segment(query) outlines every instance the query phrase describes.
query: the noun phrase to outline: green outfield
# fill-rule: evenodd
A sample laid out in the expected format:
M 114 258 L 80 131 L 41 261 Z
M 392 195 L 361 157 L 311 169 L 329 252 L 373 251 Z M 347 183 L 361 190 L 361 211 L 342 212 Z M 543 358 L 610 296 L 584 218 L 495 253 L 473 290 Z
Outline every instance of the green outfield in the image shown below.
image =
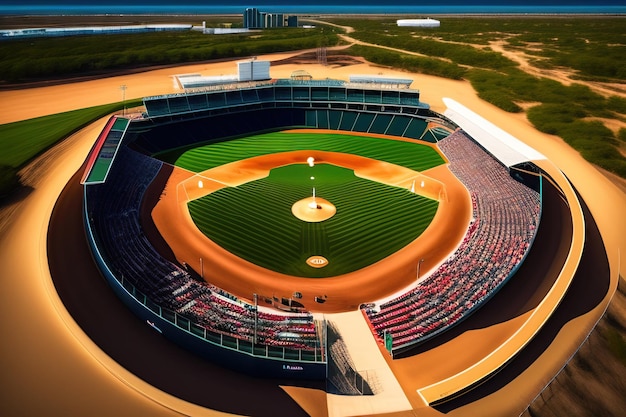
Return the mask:
M 415 194 L 409 190 L 355 177 L 352 170 L 328 164 L 317 164 L 312 168 L 305 164 L 294 164 L 271 170 L 268 177 L 235 187 L 225 188 L 189 203 L 190 212 L 195 223 L 208 237 L 229 251 L 253 263 L 288 275 L 308 277 L 330 277 L 354 271 L 376 262 L 394 253 L 418 237 L 430 223 L 438 207 L 438 202 Z M 300 220 L 292 214 L 291 207 L 297 201 L 312 195 L 312 185 L 316 187 L 317 195 L 333 203 L 337 210 L 335 216 L 322 222 L 312 223 Z M 324 256 L 330 263 L 320 270 L 306 265 L 306 259 L 314 255 Z
M 359 178 L 349 169 L 329 164 L 316 164 L 313 168 L 303 163 L 274 168 L 266 178 L 219 190 L 188 204 L 191 215 L 198 228 L 211 239 L 227 250 L 253 263 L 288 275 L 320 278 L 334 276 L 354 271 L 376 262 L 394 253 L 414 240 L 428 227 L 438 208 L 438 202 L 415 194 L 406 189 Z M 176 161 L 177 165 L 196 173 L 231 162 L 262 155 L 297 150 L 317 150 L 347 153 L 384 161 L 420 171 L 445 163 L 440 154 L 434 149 L 419 143 L 362 136 L 322 133 L 294 133 L 276 132 L 242 138 L 198 147 L 183 153 Z M 332 218 L 318 223 L 301 221 L 291 213 L 291 208 L 294 203 L 311 195 L 314 186 L 318 196 L 331 202 L 338 210 Z M 323 268 L 314 268 L 306 264 L 306 259 L 315 255 L 324 256 L 330 262 Z
M 434 149 L 416 142 L 376 138 L 368 136 L 360 136 L 330 133 L 298 133 L 274 132 L 196 147 L 185 152 L 174 161 L 176 165 L 194 172 L 199 172 L 228 163 L 248 158 L 281 152 L 301 150 L 318 150 L 353 154 L 387 162 L 406 167 L 418 171 L 422 171 L 444 163 L 443 157 Z M 159 156 L 168 161 L 168 154 Z

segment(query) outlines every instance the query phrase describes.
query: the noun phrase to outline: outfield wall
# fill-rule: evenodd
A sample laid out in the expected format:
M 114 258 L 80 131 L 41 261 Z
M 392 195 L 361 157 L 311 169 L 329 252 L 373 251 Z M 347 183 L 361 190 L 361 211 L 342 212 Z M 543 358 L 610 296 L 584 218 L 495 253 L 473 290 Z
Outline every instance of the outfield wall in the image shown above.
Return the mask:
M 432 112 L 426 111 L 417 114 L 395 113 L 388 108 L 384 111 L 372 109 L 368 110 L 332 108 L 317 109 L 306 107 L 259 107 L 255 104 L 216 111 L 182 114 L 154 119 L 134 119 L 128 127 L 130 141 L 136 149 L 148 154 L 153 154 L 172 149 L 185 147 L 201 143 L 210 143 L 253 134 L 296 128 L 324 129 L 372 134 L 382 134 L 419 140 L 434 143 L 449 133 L 428 128 L 429 122 L 433 120 Z

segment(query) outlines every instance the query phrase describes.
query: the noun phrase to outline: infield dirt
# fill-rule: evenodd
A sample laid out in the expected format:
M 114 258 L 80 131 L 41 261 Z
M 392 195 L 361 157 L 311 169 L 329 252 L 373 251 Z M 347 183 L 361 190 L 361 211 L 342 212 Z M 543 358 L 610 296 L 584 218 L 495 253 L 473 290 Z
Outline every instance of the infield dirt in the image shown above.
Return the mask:
M 186 263 L 212 284 L 231 292 L 244 299 L 252 300 L 254 293 L 268 297 L 289 298 L 296 291 L 302 293 L 301 302 L 308 310 L 327 313 L 356 310 L 361 303 L 374 301 L 390 296 L 415 283 L 418 261 L 425 258 L 420 270 L 423 275 L 439 264 L 458 246 L 466 231 L 471 217 L 471 202 L 467 190 L 444 165 L 419 173 L 403 167 L 348 154 L 317 151 L 296 151 L 258 157 L 228 164 L 197 174 L 178 168 L 174 169 L 152 214 L 155 224 L 172 249 L 178 261 Z M 291 163 L 303 162 L 310 154 L 320 163 L 325 162 L 353 169 L 358 176 L 366 176 L 376 181 L 392 185 L 409 185 L 412 178 L 424 178 L 424 194 L 431 198 L 439 199 L 439 207 L 430 225 L 421 236 L 403 249 L 376 263 L 353 273 L 321 279 L 288 276 L 254 265 L 227 251 L 206 237 L 195 225 L 187 208 L 188 199 L 198 198 L 227 185 L 236 185 L 266 176 L 271 168 Z M 326 302 L 320 304 L 313 301 L 320 296 L 325 296 Z M 202 189 L 197 186 L 198 178 L 202 179 Z M 161 193 L 161 189 L 153 189 L 151 193 Z

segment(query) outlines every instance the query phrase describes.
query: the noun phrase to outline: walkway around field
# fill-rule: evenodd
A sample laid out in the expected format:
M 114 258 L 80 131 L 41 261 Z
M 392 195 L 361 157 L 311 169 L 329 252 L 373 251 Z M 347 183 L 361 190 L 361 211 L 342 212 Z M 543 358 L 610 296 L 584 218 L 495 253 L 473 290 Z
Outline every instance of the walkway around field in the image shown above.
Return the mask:
M 351 312 L 326 315 L 327 320 L 333 322 L 338 329 L 341 335 L 357 371 L 367 376 L 368 383 L 373 386 L 375 395 L 351 396 L 327 394 L 328 417 L 337 417 L 349 415 L 368 415 L 412 410 L 412 407 L 400 385 L 388 366 L 378 345 L 374 340 L 361 312 Z

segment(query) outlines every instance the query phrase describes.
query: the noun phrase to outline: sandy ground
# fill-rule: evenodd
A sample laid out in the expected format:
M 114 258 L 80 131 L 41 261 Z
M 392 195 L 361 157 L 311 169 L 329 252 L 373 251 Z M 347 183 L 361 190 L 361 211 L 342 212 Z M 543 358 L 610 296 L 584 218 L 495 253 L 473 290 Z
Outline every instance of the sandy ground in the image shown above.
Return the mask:
M 52 207 L 63 186 L 82 163 L 100 130 L 96 125 L 78 133 L 77 144 L 56 157 L 55 163 L 14 212 L 0 239 L 0 262 L 5 280 L 0 311 L 5 319 L 0 322 L 2 333 L 12 335 L 11 343 L 2 343 L 2 385 L 11 389 L 3 392 L 1 408 L 11 415 L 54 415 L 45 410 L 64 410 L 66 415 L 79 410 L 98 410 L 99 415 L 175 415 L 173 408 L 195 415 L 212 415 L 216 413 L 176 400 L 140 381 L 101 352 L 76 325 L 56 296 L 46 264 L 45 235 Z M 438 112 L 444 112 L 442 97 L 451 97 L 541 152 L 565 172 L 587 203 L 599 226 L 616 282 L 618 264 L 622 274 L 626 276 L 626 263 L 618 261 L 626 246 L 626 195 L 559 138 L 539 133 L 529 123 L 523 114 L 511 115 L 480 100 L 467 82 L 452 81 L 361 64 L 348 67 L 331 68 L 313 64 L 305 67 L 314 77 L 347 79 L 350 74 L 371 74 L 414 78 L 413 86 L 422 90 L 421 99 Z M 208 75 L 235 73 L 234 63 L 198 65 L 84 82 L 74 84 L 0 93 L 0 124 L 120 100 L 120 85 L 127 84 L 126 97 L 131 98 L 175 92 L 172 75 L 199 72 Z M 581 336 L 600 314 L 608 301 L 606 296 L 589 313 L 571 320 L 556 334 L 550 347 L 510 384 L 498 391 L 456 410 L 455 415 L 503 415 L 496 410 L 512 410 L 536 394 L 535 387 L 548 381 L 568 354 L 572 352 Z M 288 77 L 293 70 L 303 68 L 285 65 L 272 68 L 272 77 Z M 78 398 L 71 393 L 83 385 L 88 380 L 92 390 Z M 22 392 L 37 400 L 24 402 L 24 396 L 10 395 Z M 428 415 L 441 415 L 439 411 L 429 408 Z M 283 54 L 260 59 L 280 59 L 287 55 Z M 25 357 L 29 361 L 15 361 L 10 359 Z M 24 254 L 29 254 L 27 263 L 22 261 Z M 500 325 L 507 326 L 521 317 Z

